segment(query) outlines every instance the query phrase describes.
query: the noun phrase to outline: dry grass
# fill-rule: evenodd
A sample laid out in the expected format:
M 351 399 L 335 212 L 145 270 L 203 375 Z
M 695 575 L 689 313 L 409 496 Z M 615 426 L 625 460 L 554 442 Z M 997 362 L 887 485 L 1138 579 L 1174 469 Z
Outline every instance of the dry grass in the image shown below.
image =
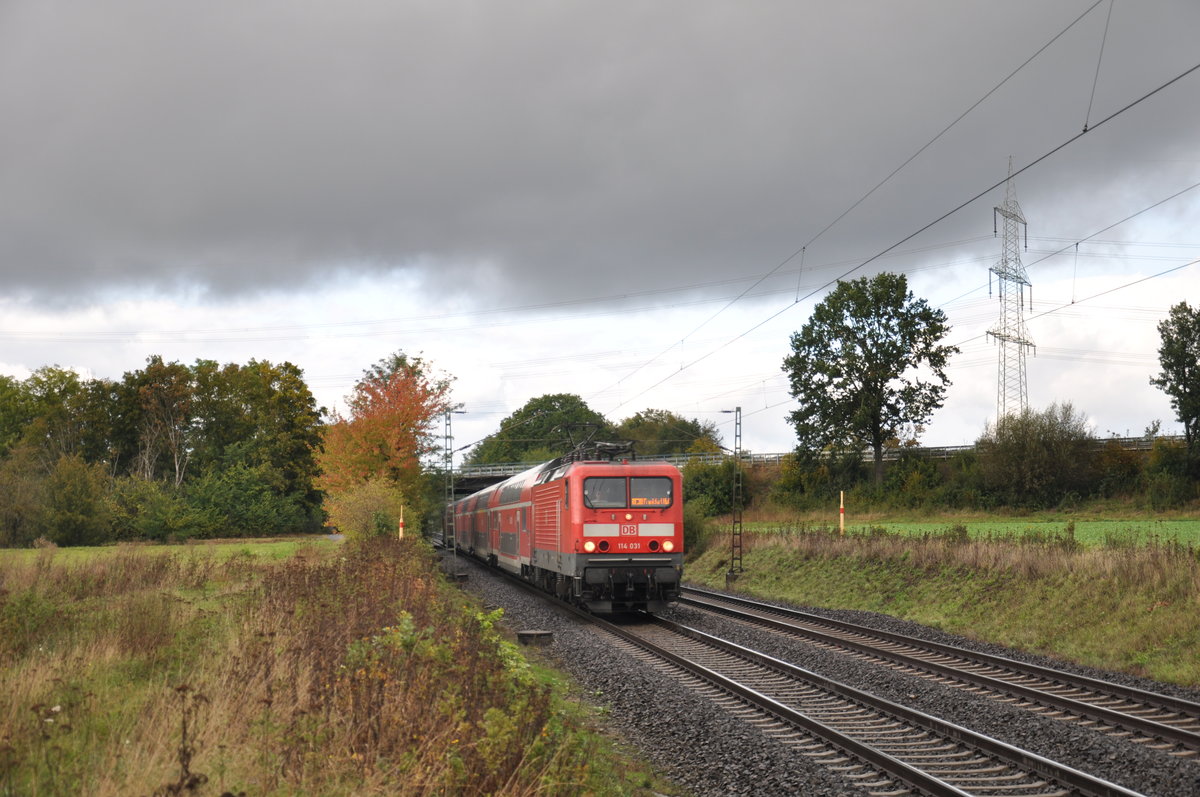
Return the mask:
M 446 588 L 422 545 L 410 542 L 348 548 L 330 556 L 308 551 L 282 562 L 122 551 L 80 565 L 58 565 L 53 550 L 17 567 L 0 559 L 0 795 L 41 793 L 136 794 L 454 794 L 632 793 L 637 774 L 614 775 L 603 748 L 579 721 L 564 716 L 564 706 L 493 626 L 496 617 L 464 609 L 461 594 Z
M 744 573 L 737 583 L 742 590 L 810 605 L 871 610 L 907 618 L 971 636 L 1100 667 L 1131 672 L 1189 685 L 1200 685 L 1200 560 L 1195 549 L 1168 542 L 1086 549 L 1075 542 L 1068 527 L 1050 536 L 971 540 L 961 526 L 914 538 L 880 531 L 842 535 L 826 528 L 797 527 L 786 533 L 744 535 Z M 729 535 L 718 535 L 688 570 L 690 579 L 721 586 L 728 566 Z

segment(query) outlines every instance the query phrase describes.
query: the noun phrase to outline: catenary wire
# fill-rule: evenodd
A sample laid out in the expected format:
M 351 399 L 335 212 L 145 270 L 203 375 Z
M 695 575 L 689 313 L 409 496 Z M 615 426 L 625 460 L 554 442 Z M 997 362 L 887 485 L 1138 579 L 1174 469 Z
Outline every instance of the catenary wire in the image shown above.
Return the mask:
M 1002 87 L 1098 6 L 1102 0 L 1097 0 L 1074 20 L 1006 76 L 998 83 L 898 166 L 873 187 L 803 244 L 742 292 L 680 339 L 681 344 L 742 299 L 760 284 L 802 253 L 880 189 Z M 630 378 L 659 359 L 676 346 L 674 342 L 619 380 L 618 384 Z M 802 301 L 798 296 L 796 302 Z
M 724 343 L 688 363 L 626 400 L 613 409 L 619 408 L 670 380 L 683 371 L 699 363 L 772 321 L 797 304 L 861 269 L 943 221 L 1017 176 L 1051 157 L 1089 133 L 1101 127 L 1200 69 L 1200 62 L 1187 69 L 1110 114 L 1088 130 L 1077 133 L 1006 177 L 983 190 L 893 244 L 810 292 L 800 300 L 788 304 Z M 1179 269 L 1168 269 L 1163 274 Z

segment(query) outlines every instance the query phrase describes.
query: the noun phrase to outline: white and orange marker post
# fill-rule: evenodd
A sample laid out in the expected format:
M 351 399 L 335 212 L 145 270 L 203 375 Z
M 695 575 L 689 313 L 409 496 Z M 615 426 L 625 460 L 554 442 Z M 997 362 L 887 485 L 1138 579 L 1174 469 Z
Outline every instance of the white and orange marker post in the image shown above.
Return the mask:
M 839 510 L 840 514 L 839 523 L 839 531 L 840 535 L 844 536 L 845 522 L 845 514 L 844 491 L 839 491 L 839 497 L 840 505 Z
M 402 504 L 400 511 L 400 516 L 398 524 L 398 539 L 403 539 L 404 537 L 405 526 L 404 519 L 404 508 Z

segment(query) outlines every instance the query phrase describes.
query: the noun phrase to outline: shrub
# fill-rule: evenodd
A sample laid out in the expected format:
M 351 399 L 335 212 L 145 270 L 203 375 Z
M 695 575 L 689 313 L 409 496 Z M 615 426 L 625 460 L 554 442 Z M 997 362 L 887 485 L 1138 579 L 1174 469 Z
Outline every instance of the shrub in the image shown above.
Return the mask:
M 1143 472 L 1144 457 L 1141 452 L 1125 448 L 1116 440 L 1108 440 L 1096 457 L 1096 468 L 1099 481 L 1098 489 L 1103 496 L 1112 497 L 1133 495 L 1140 489 Z
M 242 464 L 236 464 L 223 470 L 207 472 L 187 490 L 186 497 L 194 515 L 210 520 L 202 536 L 238 536 L 257 537 L 301 532 L 305 529 L 307 515 L 297 495 L 281 493 L 273 484 L 273 472 L 265 466 L 252 467 Z
M 326 507 L 332 525 L 350 538 L 355 539 L 395 535 L 403 512 L 406 525 L 413 528 L 419 528 L 421 519 L 406 502 L 404 495 L 398 486 L 385 478 L 374 478 L 327 496 Z
M 977 454 L 972 450 L 957 451 L 942 468 L 943 478 L 941 486 L 938 490 L 937 502 L 941 505 L 967 509 L 980 508 L 984 505 L 983 479 Z
M 1195 485 L 1185 476 L 1168 472 L 1161 471 L 1147 476 L 1146 481 L 1145 501 L 1152 510 L 1159 511 L 1182 507 L 1195 497 L 1196 491 Z
M 990 424 L 976 445 L 985 489 L 1000 501 L 1010 505 L 1044 508 L 1058 505 L 1067 493 L 1089 494 L 1093 492 L 1093 439 L 1087 429 L 1085 418 L 1068 403 L 1052 405 L 1042 412 L 1030 410 L 1000 418 L 994 425 Z
M 712 509 L 711 502 L 706 496 L 686 501 L 683 510 L 684 542 L 684 550 L 690 556 L 697 556 L 706 549 L 709 539 L 712 535 Z
M 113 537 L 122 540 L 144 540 L 163 541 L 216 536 L 220 519 L 189 506 L 180 492 L 160 482 L 134 477 L 124 477 L 115 482 L 110 500 L 112 509 Z
M 36 453 L 30 446 L 17 446 L 0 464 L 0 546 L 24 547 L 29 545 L 42 534 L 41 523 L 43 505 L 46 498 L 46 478 L 44 470 L 38 463 Z
M 46 536 L 57 545 L 96 545 L 109 540 L 112 532 L 110 506 L 107 500 L 107 480 L 103 465 L 87 465 L 78 455 L 64 455 L 58 459 L 47 481 L 46 501 L 42 511 L 41 525 Z
M 781 477 L 772 491 L 771 498 L 780 504 L 798 509 L 809 509 L 838 498 L 839 492 L 852 489 L 866 481 L 867 470 L 860 454 L 827 452 L 826 456 L 818 456 L 810 452 L 798 450 L 785 458 L 781 468 Z
M 1196 485 L 1188 476 L 1188 459 L 1186 447 L 1181 442 L 1155 439 L 1145 467 L 1145 501 L 1152 510 L 1161 510 L 1180 507 L 1196 497 Z
M 884 495 L 890 505 L 908 508 L 915 508 L 927 506 L 934 502 L 936 493 L 944 479 L 933 462 L 912 451 L 904 451 L 898 460 L 891 464 L 887 471 L 884 486 Z
M 708 508 L 711 515 L 727 514 L 733 510 L 734 481 L 736 477 L 738 465 L 731 458 L 718 463 L 710 463 L 697 460 L 690 461 L 683 467 L 683 490 L 687 500 L 692 501 L 702 498 L 709 500 Z M 744 507 L 748 499 L 744 477 L 743 480 L 742 503 Z

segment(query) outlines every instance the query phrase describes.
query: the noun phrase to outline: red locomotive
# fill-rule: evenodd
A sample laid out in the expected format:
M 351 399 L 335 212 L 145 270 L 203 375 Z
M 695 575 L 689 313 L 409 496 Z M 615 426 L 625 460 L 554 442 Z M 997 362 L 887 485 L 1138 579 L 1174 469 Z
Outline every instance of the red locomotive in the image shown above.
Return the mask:
M 599 613 L 640 609 L 659 612 L 679 596 L 683 558 L 682 499 L 680 470 L 667 462 L 618 459 L 612 453 L 621 449 L 599 445 L 535 467 L 453 503 L 447 509 L 445 519 L 446 539 L 454 538 L 458 548 L 519 576 L 562 598 Z

